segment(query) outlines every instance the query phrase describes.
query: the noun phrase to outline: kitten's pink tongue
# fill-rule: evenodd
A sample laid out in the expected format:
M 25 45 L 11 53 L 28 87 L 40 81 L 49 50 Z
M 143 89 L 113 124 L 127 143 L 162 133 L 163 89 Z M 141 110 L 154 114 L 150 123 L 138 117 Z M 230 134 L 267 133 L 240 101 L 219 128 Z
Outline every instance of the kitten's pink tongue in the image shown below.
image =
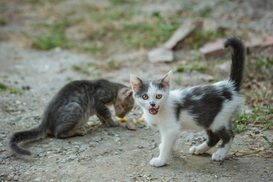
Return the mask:
M 157 114 L 157 113 L 159 109 L 159 105 L 157 108 L 153 108 L 149 109 L 150 114 L 154 114 L 153 115 Z

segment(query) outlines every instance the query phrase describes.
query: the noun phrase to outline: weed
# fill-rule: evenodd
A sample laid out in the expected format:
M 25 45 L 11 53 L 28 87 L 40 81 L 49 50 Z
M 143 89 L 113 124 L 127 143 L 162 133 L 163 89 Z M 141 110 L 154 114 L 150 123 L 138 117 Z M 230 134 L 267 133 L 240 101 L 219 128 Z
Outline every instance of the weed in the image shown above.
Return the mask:
M 100 69 L 99 65 L 98 65 L 94 63 L 82 63 L 78 65 L 72 65 L 71 68 L 75 71 L 77 71 L 85 74 L 94 76 L 95 77 L 100 77 L 101 75 Z
M 209 6 L 205 6 L 204 8 L 199 11 L 200 16 L 203 17 L 207 16 L 212 12 L 212 8 Z
M 70 44 L 68 40 L 65 36 L 65 35 L 60 33 L 60 32 L 55 31 L 51 31 L 51 33 L 49 35 L 45 36 L 35 36 L 34 39 L 35 40 L 34 47 L 38 49 L 47 50 L 58 47 L 65 48 L 69 48 L 69 44 Z
M 11 87 L 12 86 L 8 86 L 0 82 L 0 91 L 6 91 L 7 90 L 11 93 L 16 93 L 22 89 Z
M 269 145 L 273 146 L 273 142 L 270 142 L 266 136 L 262 136 L 269 144 Z
M 189 72 L 194 70 L 198 71 L 202 71 L 207 69 L 207 67 L 206 66 L 198 65 L 185 65 L 185 66 L 177 68 L 177 70 L 175 71 L 180 72 Z
M 9 87 L 6 85 L 0 82 L 0 90 L 3 91 L 7 90 Z
M 133 48 L 146 47 L 151 47 L 155 46 L 160 43 L 167 40 L 172 34 L 180 25 L 181 24 L 177 21 L 173 21 L 169 22 L 165 20 L 158 15 L 154 18 L 150 19 L 153 21 L 149 22 L 145 20 L 137 22 L 128 22 L 123 24 L 123 28 L 124 32 L 125 33 L 121 34 L 121 39 L 127 48 Z
M 246 113 L 245 111 L 242 113 L 238 113 L 235 118 L 235 122 L 233 125 L 233 127 L 235 131 L 239 131 L 241 129 L 239 128 L 246 129 L 242 126 L 246 126 L 246 127 L 250 124 L 254 125 L 258 123 L 258 124 L 262 124 L 260 126 L 265 130 L 269 129 L 270 126 L 273 126 L 273 122 L 271 121 L 273 118 L 273 110 L 269 105 L 264 107 L 262 107 L 259 105 L 253 105 L 252 109 L 251 107 L 251 112 Z
M 67 76 L 65 80 L 65 81 L 69 82 L 73 80 L 73 78 L 68 76 Z
M 243 124 L 233 123 L 233 125 L 232 125 L 235 132 L 240 132 L 247 129 L 247 126 Z

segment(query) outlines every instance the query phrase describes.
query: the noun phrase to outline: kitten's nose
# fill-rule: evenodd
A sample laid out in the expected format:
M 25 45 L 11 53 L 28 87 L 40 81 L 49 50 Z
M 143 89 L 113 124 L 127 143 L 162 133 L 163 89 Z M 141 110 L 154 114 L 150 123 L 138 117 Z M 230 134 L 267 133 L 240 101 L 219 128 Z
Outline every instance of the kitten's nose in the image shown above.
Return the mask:
M 150 101 L 150 104 L 153 108 L 155 105 L 154 101 L 153 100 L 151 103 Z

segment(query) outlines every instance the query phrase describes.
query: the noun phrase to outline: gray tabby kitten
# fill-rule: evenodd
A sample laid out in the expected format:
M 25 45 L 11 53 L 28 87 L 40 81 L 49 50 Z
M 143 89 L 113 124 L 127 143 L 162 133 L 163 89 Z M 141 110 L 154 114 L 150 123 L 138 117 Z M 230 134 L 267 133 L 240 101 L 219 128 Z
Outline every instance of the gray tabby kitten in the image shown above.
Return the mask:
M 57 138 L 66 138 L 76 136 L 82 136 L 86 134 L 84 127 L 86 124 L 90 116 L 95 115 L 103 122 L 107 123 L 109 126 L 114 127 L 119 125 L 111 118 L 111 113 L 107 106 L 113 104 L 116 116 L 123 118 L 134 106 L 134 101 L 131 88 L 130 88 L 118 83 L 114 83 L 104 79 L 100 79 L 98 80 L 90 81 L 84 80 L 71 82 L 64 86 L 53 98 L 49 103 L 44 112 L 41 120 L 42 120 L 41 124 L 37 127 L 31 130 L 14 133 L 9 142 L 10 147 L 16 154 L 31 155 L 31 152 L 18 146 L 18 143 L 22 141 L 43 138 L 49 135 L 53 135 Z
M 224 42 L 224 48 L 232 47 L 232 62 L 230 78 L 229 79 L 208 85 L 196 86 L 184 89 L 170 90 L 171 71 L 161 79 L 143 80 L 131 74 L 130 82 L 132 86 L 136 103 L 143 108 L 145 120 L 150 124 L 157 126 L 161 134 L 161 143 L 159 146 L 160 153 L 159 157 L 154 158 L 150 161 L 150 165 L 155 166 L 162 166 L 166 164 L 180 129 L 192 130 L 193 129 L 205 129 L 208 136 L 208 140 L 198 146 L 192 146 L 189 151 L 191 154 L 202 154 L 217 144 L 220 139 L 223 142 L 221 146 L 212 156 L 212 160 L 220 161 L 224 159 L 231 145 L 234 135 L 231 122 L 233 117 L 243 104 L 243 98 L 240 96 L 239 91 L 243 76 L 244 62 L 244 53 L 245 49 L 243 44 L 237 37 L 229 37 Z

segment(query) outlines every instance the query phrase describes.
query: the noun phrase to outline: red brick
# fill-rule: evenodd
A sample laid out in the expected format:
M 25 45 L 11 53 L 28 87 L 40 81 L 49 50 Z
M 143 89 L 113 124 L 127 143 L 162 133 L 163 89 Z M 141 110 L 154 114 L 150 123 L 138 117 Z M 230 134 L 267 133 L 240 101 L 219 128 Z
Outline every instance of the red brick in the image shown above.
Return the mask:
M 245 44 L 247 48 L 251 48 L 261 46 L 263 41 L 264 40 L 260 37 L 251 37 L 251 39 L 247 41 L 246 42 Z
M 270 36 L 266 38 L 266 39 L 262 44 L 263 47 L 272 46 L 273 46 L 273 36 Z
M 207 43 L 202 47 L 198 50 L 202 53 L 202 54 L 204 58 L 208 58 L 208 57 L 217 55 L 222 54 L 227 51 L 223 48 L 223 39 L 218 39 L 214 42 L 211 42 Z

